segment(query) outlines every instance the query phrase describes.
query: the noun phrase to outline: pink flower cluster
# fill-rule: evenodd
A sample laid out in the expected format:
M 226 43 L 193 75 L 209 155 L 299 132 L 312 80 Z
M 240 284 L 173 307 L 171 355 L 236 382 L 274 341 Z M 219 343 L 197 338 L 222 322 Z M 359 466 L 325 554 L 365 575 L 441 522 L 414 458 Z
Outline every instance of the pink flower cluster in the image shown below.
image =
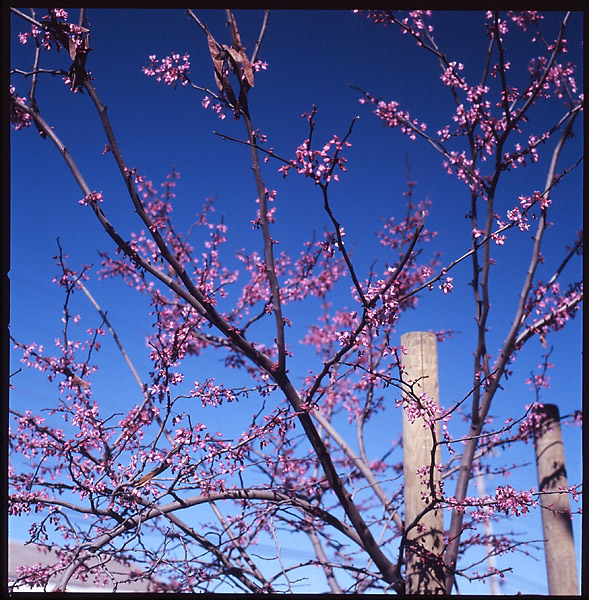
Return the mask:
M 160 60 L 154 55 L 149 55 L 150 64 L 142 69 L 143 73 L 149 77 L 155 77 L 158 82 L 163 82 L 167 85 L 173 85 L 176 87 L 179 80 L 184 87 L 188 82 L 188 76 L 190 68 L 189 56 L 186 52 L 182 57 L 179 53 L 175 53 Z
M 545 18 L 543 15 L 538 13 L 538 11 L 508 11 L 507 13 L 508 17 L 515 23 L 525 32 L 529 26 L 533 25 L 537 26 L 538 22 Z M 535 39 L 532 41 L 536 41 Z
M 574 79 L 575 66 L 570 62 L 566 64 L 556 63 L 551 66 L 542 85 L 540 93 L 543 98 L 550 98 L 552 93 L 561 100 L 570 94 L 577 94 L 578 90 L 575 78 Z M 533 80 L 539 79 L 542 75 L 547 66 L 547 62 L 546 58 L 541 56 L 530 61 L 529 68 L 530 75 Z
M 471 87 L 460 73 L 464 67 L 462 63 L 455 61 L 445 62 L 440 80 L 453 91 L 457 105 L 452 119 L 457 124 L 453 130 L 448 124 L 437 131 L 438 139 L 427 136 L 425 124 L 411 118 L 408 112 L 400 109 L 396 101 L 387 102 L 375 99 L 365 92 L 361 103 L 371 102 L 376 105 L 375 113 L 387 126 L 400 128 L 403 133 L 413 139 L 420 135 L 441 151 L 445 158 L 444 165 L 448 172 L 458 177 L 477 195 L 484 198 L 491 176 L 482 174 L 475 166 L 477 158 L 484 162 L 496 152 L 498 142 L 505 132 L 513 131 L 521 134 L 519 127 L 513 128 L 514 118 L 521 118 L 515 109 L 519 102 L 540 95 L 546 98 L 553 94 L 560 99 L 568 99 L 570 105 L 583 103 L 583 95 L 579 94 L 574 77 L 575 66 L 571 63 L 565 65 L 555 62 L 545 74 L 549 59 L 541 56 L 530 62 L 531 83 L 522 91 L 506 85 L 499 90 L 498 98 L 493 104 L 488 98 L 491 86 L 477 84 Z M 414 22 L 399 18 L 391 11 L 370 11 L 369 16 L 377 22 L 395 24 L 401 28 L 403 33 L 409 33 L 415 37 L 419 46 L 429 42 L 429 46 L 436 53 L 436 47 L 429 35 L 432 31 L 424 26 L 421 12 L 409 13 Z M 528 158 L 533 163 L 539 159 L 538 146 L 547 140 L 552 132 L 548 131 L 539 136 L 530 135 L 526 144 L 515 142 L 513 150 L 503 152 L 502 168 L 511 169 L 525 165 Z M 467 158 L 466 153 L 445 148 L 440 145 L 454 137 L 467 135 L 471 138 L 471 157 Z M 540 16 L 535 13 L 520 13 L 509 12 L 509 18 L 525 30 L 531 23 L 537 27 Z M 510 69 L 509 61 L 490 66 L 490 77 L 497 78 Z M 489 10 L 486 17 L 492 22 L 488 26 L 490 35 L 495 35 L 495 14 Z M 498 32 L 503 37 L 508 31 L 507 21 L 499 19 Z M 514 212 L 511 216 L 523 227 L 525 222 Z M 493 239 L 499 244 L 504 243 L 504 237 L 498 234 Z M 567 52 L 564 39 L 560 48 L 561 52 Z M 499 116 L 493 116 L 494 106 L 500 110 Z M 548 46 L 548 52 L 553 51 L 557 47 L 553 44 Z M 464 102 L 460 102 L 459 93 L 465 96 Z
M 264 61 L 258 60 L 255 61 L 255 62 L 251 64 L 252 67 L 255 72 L 259 72 L 262 70 L 267 70 L 268 66 L 268 63 Z
M 89 375 L 96 371 L 97 367 L 89 364 L 85 361 L 80 362 L 76 361 L 76 351 L 87 351 L 91 354 L 100 349 L 100 343 L 96 337 L 104 334 L 104 330 L 88 328 L 86 333 L 90 336 L 86 341 L 82 342 L 72 339 L 55 338 L 55 345 L 59 350 L 58 357 L 46 354 L 43 345 L 15 343 L 15 348 L 22 351 L 21 362 L 42 372 L 47 373 L 47 379 L 52 382 L 60 375 L 64 375 L 65 379 L 59 381 L 60 394 L 66 391 L 74 391 L 77 396 L 90 396 L 90 386 L 87 379 Z M 53 279 L 70 290 L 77 285 L 77 275 L 72 272 L 69 276 Z M 75 324 L 79 323 L 80 319 L 79 315 L 70 315 L 66 305 L 62 321 L 67 329 L 70 320 Z
M 506 167 L 510 169 L 514 169 L 520 166 L 526 166 L 526 158 L 529 158 L 531 164 L 536 163 L 539 159 L 538 146 L 548 140 L 550 136 L 550 132 L 545 132 L 538 138 L 534 135 L 529 136 L 527 145 L 523 148 L 520 143 L 515 143 L 513 152 L 505 152 L 503 156 L 503 162 Z
M 360 98 L 359 102 L 363 104 L 371 102 L 376 104 L 375 114 L 388 126 L 393 128 L 399 126 L 402 133 L 406 135 L 412 140 L 416 140 L 418 131 L 425 132 L 427 128 L 425 123 L 419 123 L 417 119 L 412 120 L 409 113 L 403 110 L 399 110 L 399 102 L 393 101 L 387 103 L 381 100 L 379 101 L 366 94 L 366 98 Z
M 526 384 L 530 386 L 532 390 L 533 389 L 539 389 L 543 388 L 548 389 L 550 388 L 550 377 L 544 373 L 536 374 L 526 380 Z M 552 364 L 548 366 L 553 366 Z
M 535 205 L 540 204 L 541 210 L 546 210 L 550 206 L 551 202 L 550 198 L 545 194 L 541 193 L 538 191 L 534 191 L 532 197 L 522 196 L 519 197 L 520 205 L 523 211 L 526 212 Z
M 64 9 L 56 8 L 50 10 L 58 20 L 59 19 L 67 20 L 68 16 L 68 12 Z M 45 16 L 44 18 L 45 20 L 49 17 Z
M 423 39 L 428 34 L 433 33 L 433 26 L 430 24 L 426 24 L 424 17 L 431 17 L 432 14 L 430 10 L 413 10 L 408 12 L 409 17 L 397 18 L 394 12 L 401 13 L 401 11 L 385 10 L 366 10 L 366 16 L 377 24 L 387 25 L 396 24 L 401 26 L 403 34 L 411 34 L 416 40 L 419 45 L 423 45 Z M 362 14 L 363 10 L 354 10 L 355 13 Z
M 32 38 L 46 51 L 50 51 L 54 45 L 58 53 L 63 46 L 69 54 L 74 49 L 80 48 L 83 43 L 83 34 L 88 31 L 75 23 L 67 23 L 68 15 L 67 10 L 56 8 L 54 9 L 48 8 L 48 14 L 42 17 L 45 27 L 42 29 L 33 24 L 30 32 L 18 33 L 19 42 L 24 45 Z M 65 39 L 64 35 L 69 38 L 67 45 L 64 46 Z
M 464 65 L 455 61 L 451 61 L 448 65 L 442 74 L 440 78 L 443 83 L 447 86 L 453 88 L 457 87 L 465 91 L 468 91 L 468 86 L 464 80 L 457 74 L 464 69 Z
M 234 402 L 237 398 L 231 389 L 226 388 L 222 385 L 216 385 L 213 378 L 209 378 L 204 383 L 194 382 L 194 388 L 190 393 L 191 396 L 199 398 L 202 402 L 203 407 L 209 406 L 218 406 L 226 402 Z
M 473 169 L 474 160 L 467 158 L 465 151 L 450 151 L 447 155 L 448 159 L 443 161 L 443 165 L 449 175 L 454 175 L 460 180 L 468 186 L 471 191 L 479 196 L 484 196 L 484 180 L 478 169 Z
M 10 122 L 16 132 L 25 127 L 29 127 L 32 123 L 32 119 L 29 113 L 19 106 L 12 102 L 10 103 Z M 27 100 L 25 97 L 20 97 L 16 95 L 15 87 L 11 85 L 10 88 L 10 96 L 22 104 L 26 104 Z
M 334 134 L 331 140 L 326 143 L 321 150 L 310 150 L 310 139 L 305 140 L 296 150 L 296 159 L 289 164 L 279 168 L 278 171 L 283 173 L 285 177 L 292 166 L 300 173 L 306 177 L 310 177 L 318 184 L 328 184 L 331 180 L 340 181 L 337 173 L 333 174 L 333 170 L 335 166 L 339 166 L 342 171 L 346 171 L 345 165 L 346 159 L 340 156 L 330 155 L 333 145 L 337 153 L 345 146 L 349 147 L 352 143 L 346 142 L 342 144 L 338 137 Z
M 533 496 L 534 488 L 530 491 L 517 491 L 510 485 L 505 486 L 500 486 L 496 488 L 495 496 L 494 500 L 496 504 L 497 509 L 507 515 L 510 514 L 517 516 L 529 512 L 530 507 L 536 507 L 537 501 Z
M 201 104 L 204 109 L 211 108 L 218 116 L 220 120 L 223 120 L 227 117 L 224 111 L 224 105 L 220 102 L 213 102 L 211 98 L 207 94 L 203 99 Z
M 559 281 L 548 285 L 539 280 L 537 284 L 531 292 L 525 307 L 523 321 L 535 333 L 539 333 L 542 339 L 550 330 L 555 331 L 562 329 L 568 320 L 575 317 L 583 296 L 583 283 L 570 285 L 566 291 L 561 290 Z M 537 316 L 532 317 L 533 313 Z
M 103 202 L 103 196 L 101 192 L 93 191 L 84 197 L 83 199 L 79 200 L 79 204 L 85 206 L 89 204 L 94 204 L 98 202 Z
M 445 281 L 440 284 L 439 287 L 443 292 L 445 294 L 451 293 L 453 289 L 453 277 L 447 276 L 446 275 L 445 280 Z
M 30 38 L 37 40 L 42 48 L 48 51 L 52 49 L 54 44 L 57 50 L 60 51 L 60 41 L 53 29 L 40 29 L 34 24 L 29 32 L 17 34 L 21 44 L 26 44 Z M 47 10 L 49 14 L 42 17 L 42 20 L 47 21 L 53 17 L 57 22 L 61 22 L 65 30 L 70 30 L 73 26 L 78 32 L 80 27 L 65 23 L 68 17 L 67 10 L 56 8 Z
M 296 158 L 287 165 L 281 167 L 277 170 L 282 173 L 285 178 L 292 166 L 298 173 L 313 179 L 317 185 L 325 186 L 329 184 L 331 180 L 339 181 L 338 173 L 332 173 L 337 166 L 344 172 L 346 171 L 345 164 L 348 160 L 339 155 L 344 147 L 351 147 L 351 142 L 340 140 L 338 136 L 334 134 L 331 140 L 326 143 L 321 150 L 311 150 L 311 137 L 307 138 L 297 149 L 295 154 Z M 311 113 L 303 113 L 302 117 L 308 119 L 312 130 L 314 126 L 313 119 L 316 113 L 315 107 Z
M 424 428 L 432 428 L 443 412 L 434 399 L 422 393 L 419 398 L 407 397 L 395 400 L 397 407 L 402 406 L 410 423 L 414 423 L 416 419 L 422 419 Z
M 445 498 L 445 502 L 448 507 L 460 512 L 465 512 L 467 507 L 472 507 L 476 509 L 472 513 L 473 518 L 477 521 L 485 521 L 490 519 L 496 511 L 508 515 L 518 516 L 527 514 L 531 507 L 536 507 L 538 502 L 534 495 L 538 493 L 534 489 L 518 491 L 510 485 L 496 487 L 494 496 L 488 495 L 484 497 L 467 497 L 461 502 L 457 501 L 455 497 L 449 497 Z

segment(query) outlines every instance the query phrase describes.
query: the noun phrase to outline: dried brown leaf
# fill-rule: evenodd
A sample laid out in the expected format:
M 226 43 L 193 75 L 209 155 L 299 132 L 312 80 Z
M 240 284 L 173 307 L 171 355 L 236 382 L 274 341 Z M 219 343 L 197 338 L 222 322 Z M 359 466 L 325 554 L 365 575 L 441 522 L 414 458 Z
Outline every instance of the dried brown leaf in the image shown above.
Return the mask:
M 246 79 L 250 87 L 253 88 L 254 86 L 254 73 L 250 62 L 243 48 L 241 51 L 242 63 Z

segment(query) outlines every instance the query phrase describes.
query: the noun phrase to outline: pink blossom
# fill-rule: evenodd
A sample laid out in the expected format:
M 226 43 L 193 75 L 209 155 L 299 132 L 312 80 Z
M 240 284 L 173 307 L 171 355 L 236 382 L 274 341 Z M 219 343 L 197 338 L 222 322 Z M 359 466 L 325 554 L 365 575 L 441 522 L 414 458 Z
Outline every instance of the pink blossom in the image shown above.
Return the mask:
M 346 147 L 351 147 L 351 143 L 345 140 L 340 140 L 338 136 L 334 134 L 332 138 L 325 144 L 321 150 L 312 150 L 310 147 L 310 139 L 306 139 L 297 149 L 295 155 L 295 159 L 290 161 L 290 163 L 279 168 L 278 171 L 286 177 L 291 167 L 294 167 L 298 173 L 311 178 L 319 185 L 325 185 L 329 184 L 331 180 L 339 181 L 338 173 L 332 173 L 337 166 L 343 173 L 347 170 L 345 166 L 347 159 L 341 156 L 340 152 Z M 316 112 L 315 108 L 310 114 L 303 113 L 303 117 L 308 119 L 313 127 L 313 119 Z
M 458 71 L 462 71 L 465 66 L 461 63 L 456 63 L 456 61 L 451 61 L 448 65 L 441 77 L 442 82 L 449 87 L 454 87 L 458 86 L 464 89 L 468 89 L 467 84 L 457 75 Z
M 536 11 L 523 11 L 519 12 L 513 11 L 508 11 L 508 17 L 520 27 L 525 32 L 529 26 L 533 24 L 535 25 L 545 17 Z
M 376 104 L 376 108 L 374 112 L 387 126 L 394 128 L 399 127 L 402 133 L 406 135 L 412 140 L 416 140 L 418 134 L 425 132 L 427 128 L 426 124 L 415 119 L 411 119 L 410 115 L 407 111 L 399 110 L 399 103 L 395 101 L 387 103 L 383 101 L 378 101 L 365 92 L 365 98 L 360 98 L 359 102 L 363 104 L 370 102 Z
M 149 55 L 150 62 L 148 66 L 142 68 L 143 73 L 149 77 L 155 77 L 158 82 L 163 82 L 167 85 L 172 85 L 176 86 L 179 80 L 185 87 L 188 83 L 188 76 L 190 68 L 189 54 L 185 53 L 182 57 L 179 53 L 175 53 L 162 59 L 157 59 L 156 55 Z
M 79 202 L 80 205 L 88 205 L 88 203 L 94 204 L 95 203 L 99 202 L 103 202 L 103 196 L 101 192 L 99 192 L 93 191 L 86 196 L 81 200 Z
M 211 98 L 208 95 L 203 98 L 201 105 L 206 109 L 210 107 L 214 112 L 218 114 L 219 119 L 224 120 L 226 118 L 226 114 L 224 112 L 224 105 L 219 102 L 212 102 Z
M 439 287 L 443 292 L 445 295 L 451 292 L 452 292 L 453 286 L 452 282 L 454 278 L 447 276 L 444 282 L 439 285 Z
M 268 66 L 268 63 L 264 61 L 258 60 L 251 64 L 253 71 L 258 72 L 262 70 L 267 70 Z
M 498 246 L 504 245 L 506 238 L 507 237 L 496 232 L 495 232 L 491 234 L 491 237 L 495 242 Z
M 32 122 L 32 118 L 28 112 L 13 102 L 10 103 L 10 122 L 16 132 L 25 127 L 29 127 Z M 22 104 L 26 104 L 26 98 L 17 96 L 14 86 L 10 85 L 10 96 Z

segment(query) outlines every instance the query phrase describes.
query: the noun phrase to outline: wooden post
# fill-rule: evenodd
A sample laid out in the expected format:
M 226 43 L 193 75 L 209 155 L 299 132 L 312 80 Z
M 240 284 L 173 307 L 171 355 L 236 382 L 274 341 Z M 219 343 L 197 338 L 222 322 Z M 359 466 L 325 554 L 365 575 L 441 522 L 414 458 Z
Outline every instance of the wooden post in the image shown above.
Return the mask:
M 441 509 L 426 513 L 419 521 L 419 526 L 412 529 L 407 533 L 408 544 L 405 555 L 406 572 L 405 577 L 405 592 L 409 594 L 428 595 L 445 593 L 443 565 L 441 555 L 443 548 L 443 513 Z M 404 409 L 403 415 L 404 504 L 405 508 L 405 527 L 409 526 L 429 502 L 422 499 L 422 492 L 431 497 L 429 487 L 423 484 L 418 471 L 424 467 L 428 467 L 426 478 L 429 482 L 429 468 L 432 464 L 432 450 L 433 446 L 432 429 L 424 426 L 425 420 L 419 416 L 411 423 Z M 406 391 L 404 402 L 415 403 L 415 396 L 419 399 L 422 394 L 435 401 L 435 406 L 439 405 L 437 352 L 435 335 L 428 332 L 410 332 L 401 336 L 401 344 L 407 350 L 402 360 L 404 386 Z M 437 446 L 434 458 L 434 464 L 441 464 L 440 446 Z M 439 422 L 435 423 L 433 430 L 438 441 L 440 434 Z M 440 479 L 440 473 L 434 468 L 433 475 L 436 486 Z
M 542 507 L 542 519 L 549 592 L 550 595 L 579 595 L 579 588 L 571 519 L 569 496 L 567 492 L 540 495 L 540 503 Z M 541 429 L 535 433 L 535 447 L 539 486 L 539 491 L 558 491 L 560 487 L 568 488 L 558 406 L 551 404 L 546 404 L 538 411 L 542 418 Z

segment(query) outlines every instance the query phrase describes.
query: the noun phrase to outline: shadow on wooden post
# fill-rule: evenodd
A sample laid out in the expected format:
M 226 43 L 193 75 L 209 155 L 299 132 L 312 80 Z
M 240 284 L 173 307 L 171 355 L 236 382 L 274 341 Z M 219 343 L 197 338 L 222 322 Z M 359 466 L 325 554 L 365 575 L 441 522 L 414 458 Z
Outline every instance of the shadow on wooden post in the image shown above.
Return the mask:
M 444 594 L 445 588 L 443 563 L 441 555 L 443 548 L 443 511 L 439 509 L 428 512 L 420 518 L 419 524 L 407 533 L 407 546 L 405 554 L 405 590 L 407 594 L 426 595 Z M 422 417 L 416 417 L 412 424 L 405 409 L 403 415 L 404 496 L 405 514 L 405 526 L 409 526 L 428 504 L 431 497 L 429 486 L 422 483 L 424 476 L 420 476 L 419 471 L 426 466 L 425 479 L 429 482 L 433 444 L 432 429 Z M 401 336 L 401 344 L 406 348 L 407 354 L 403 356 L 402 363 L 404 371 L 403 379 L 407 393 L 404 398 L 405 402 L 413 403 L 423 397 L 435 400 L 435 407 L 439 406 L 437 351 L 435 334 L 427 332 L 410 332 Z M 433 464 L 441 464 L 440 446 L 436 447 Z M 433 469 L 433 479 L 436 491 L 440 478 L 439 470 Z M 440 437 L 439 420 L 434 426 L 433 430 L 438 441 Z M 429 499 L 425 501 L 421 494 L 427 495 Z
M 570 511 L 570 502 L 568 492 L 558 493 L 560 488 L 568 488 L 558 406 L 551 404 L 545 404 L 535 412 L 541 417 L 541 427 L 535 436 L 535 447 L 539 486 L 539 491 L 557 492 L 539 496 L 542 509 L 543 536 L 545 541 L 545 552 L 549 591 L 549 595 L 579 595 L 578 579 Z

